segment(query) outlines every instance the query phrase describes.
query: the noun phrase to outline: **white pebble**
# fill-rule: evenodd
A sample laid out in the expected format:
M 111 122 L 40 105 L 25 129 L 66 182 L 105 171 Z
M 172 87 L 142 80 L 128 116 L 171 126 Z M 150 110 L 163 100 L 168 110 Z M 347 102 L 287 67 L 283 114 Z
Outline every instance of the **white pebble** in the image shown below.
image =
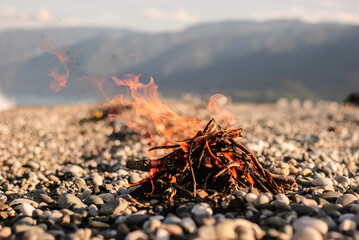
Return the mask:
M 318 230 L 320 233 L 325 234 L 328 232 L 328 227 L 327 223 L 322 220 L 314 218 L 308 217 L 309 216 L 305 216 L 300 218 L 294 222 L 293 227 L 296 231 L 300 231 L 302 229 L 306 227 L 312 227 Z
M 213 214 L 213 210 L 211 208 L 209 204 L 205 203 L 202 203 L 195 205 L 192 209 L 191 213 L 196 216 L 206 216 L 211 215 Z
M 257 199 L 257 195 L 253 193 L 250 193 L 246 194 L 245 198 L 247 202 L 252 203 Z
M 93 173 L 92 176 L 92 180 L 95 185 L 102 186 L 103 182 L 102 177 L 97 173 Z
M 290 203 L 290 201 L 286 195 L 282 194 L 277 194 L 275 197 L 277 201 L 283 202 L 284 204 L 289 205 Z
M 32 212 L 36 209 L 33 206 L 28 203 L 25 202 L 21 204 L 19 208 L 22 213 L 27 216 L 32 216 Z
M 317 186 L 332 186 L 333 184 L 333 182 L 328 178 L 323 177 L 320 177 L 316 178 L 311 181 L 312 185 Z

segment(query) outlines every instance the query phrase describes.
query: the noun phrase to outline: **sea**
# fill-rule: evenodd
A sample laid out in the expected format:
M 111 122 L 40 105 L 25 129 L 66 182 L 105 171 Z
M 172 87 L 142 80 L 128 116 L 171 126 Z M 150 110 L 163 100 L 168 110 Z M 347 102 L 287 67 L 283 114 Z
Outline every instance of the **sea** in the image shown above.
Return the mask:
M 72 96 L 53 93 L 45 94 L 44 93 L 40 94 L 19 92 L 6 92 L 0 91 L 0 111 L 4 110 L 18 106 L 40 106 L 42 105 L 49 106 L 66 104 L 87 103 L 93 103 L 106 101 L 102 97 L 98 96 L 86 95 L 72 95 Z

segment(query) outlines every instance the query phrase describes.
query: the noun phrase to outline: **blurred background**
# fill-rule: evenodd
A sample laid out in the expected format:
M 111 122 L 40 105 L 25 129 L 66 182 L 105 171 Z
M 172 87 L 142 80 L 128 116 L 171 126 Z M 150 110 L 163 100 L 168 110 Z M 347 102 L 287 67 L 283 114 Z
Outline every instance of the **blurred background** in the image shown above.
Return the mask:
M 142 74 L 143 81 L 147 82 L 152 75 L 159 87 L 159 91 L 166 97 L 181 97 L 185 95 L 206 97 L 214 93 L 223 93 L 235 101 L 272 102 L 282 98 L 318 101 L 318 100 L 343 101 L 347 95 L 359 89 L 359 2 L 355 0 L 272 0 L 240 1 L 236 0 L 214 1 L 199 0 L 195 1 L 134 0 L 130 1 L 107 0 L 55 1 L 36 0 L 30 1 L 13 0 L 0 2 L 0 105 L 13 104 L 52 104 L 103 99 L 98 90 L 89 79 L 102 79 L 107 81 L 111 76 L 120 76 L 125 73 Z M 53 79 L 48 73 L 56 68 L 61 75 L 66 69 L 70 70 L 66 87 L 57 93 L 49 89 Z M 53 49 L 65 49 L 63 53 L 69 58 L 61 64 Z

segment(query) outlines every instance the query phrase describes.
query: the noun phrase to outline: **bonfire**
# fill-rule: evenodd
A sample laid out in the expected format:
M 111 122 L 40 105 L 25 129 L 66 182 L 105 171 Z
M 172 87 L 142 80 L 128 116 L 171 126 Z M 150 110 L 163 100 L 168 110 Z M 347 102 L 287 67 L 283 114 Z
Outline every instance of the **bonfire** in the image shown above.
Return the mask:
M 175 144 L 160 145 L 153 147 L 148 151 L 163 150 L 163 149 L 171 151 L 162 157 L 128 162 L 127 168 L 151 172 L 150 176 L 139 182 L 129 185 L 133 187 L 131 195 L 136 198 L 158 198 L 163 199 L 172 205 L 177 202 L 192 201 L 207 201 L 229 197 L 233 191 L 245 188 L 254 188 L 261 192 L 282 193 L 287 189 L 293 187 L 295 182 L 293 178 L 275 175 L 261 166 L 254 153 L 244 146 L 238 140 L 242 135 L 242 129 L 238 127 L 230 127 L 232 114 L 224 108 L 227 98 L 220 94 L 213 95 L 209 102 L 209 109 L 211 113 L 219 113 L 219 119 L 226 124 L 226 128 L 222 128 L 214 119 L 210 120 L 203 130 L 198 130 L 202 123 L 196 119 L 190 119 L 180 116 L 169 109 L 166 105 L 162 104 L 157 92 L 157 87 L 152 80 L 147 84 L 139 83 L 139 76 L 127 75 L 127 79 L 112 78 L 117 85 L 127 87 L 129 92 L 135 101 L 128 103 L 135 110 L 137 115 L 144 116 L 154 124 L 156 131 L 167 139 L 167 143 L 175 142 Z M 180 141 L 173 141 L 174 136 L 178 136 L 178 133 L 192 133 L 193 137 Z M 138 126 L 131 121 L 126 121 L 128 125 L 136 129 L 148 129 L 145 125 Z M 149 135 L 154 142 L 158 143 L 149 130 Z M 116 115 L 122 120 L 121 116 Z M 197 128 L 197 131 L 192 130 Z
M 270 192 L 274 194 L 284 192 L 283 185 L 290 189 L 294 183 L 294 179 L 287 177 L 275 175 L 262 167 L 253 153 L 235 139 L 241 137 L 242 132 L 242 128 L 230 128 L 222 129 L 212 118 L 202 132 L 198 131 L 196 135 L 189 139 L 179 142 L 175 145 L 169 145 L 154 147 L 149 150 L 151 151 L 159 149 L 173 149 L 170 153 L 160 158 L 152 160 L 128 161 L 128 168 L 152 172 L 151 176 L 139 182 L 132 184 L 132 186 L 140 186 L 131 193 L 135 197 L 160 198 L 166 199 L 173 205 L 176 200 L 182 202 L 186 199 L 191 200 L 212 200 L 219 197 L 226 197 L 234 191 L 243 188 L 249 188 L 253 187 L 263 192 Z

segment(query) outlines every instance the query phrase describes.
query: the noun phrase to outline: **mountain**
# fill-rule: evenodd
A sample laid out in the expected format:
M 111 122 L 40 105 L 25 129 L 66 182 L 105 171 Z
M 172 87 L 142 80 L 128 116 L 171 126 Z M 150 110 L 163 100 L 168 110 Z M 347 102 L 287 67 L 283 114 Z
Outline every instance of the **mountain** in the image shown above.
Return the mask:
M 359 89 L 359 26 L 332 24 L 309 24 L 298 21 L 280 20 L 264 22 L 236 21 L 206 24 L 191 27 L 180 32 L 155 34 L 115 29 L 72 29 L 20 30 L 12 32 L 0 32 L 0 73 L 1 90 L 43 94 L 48 94 L 51 79 L 48 75 L 49 70 L 60 66 L 54 55 L 44 51 L 39 43 L 44 39 L 43 35 L 50 36 L 56 47 L 66 48 L 71 57 L 69 64 L 70 76 L 67 88 L 59 93 L 66 95 L 94 95 L 96 90 L 89 87 L 84 88 L 79 78 L 84 76 L 107 77 L 124 73 L 144 74 L 144 76 L 153 76 L 160 89 L 167 96 L 174 96 L 189 92 L 204 94 L 221 92 L 231 96 L 234 100 L 255 101 L 273 101 L 280 97 L 320 100 L 319 99 L 341 101 L 351 92 Z M 139 61 L 136 65 L 137 57 Z

